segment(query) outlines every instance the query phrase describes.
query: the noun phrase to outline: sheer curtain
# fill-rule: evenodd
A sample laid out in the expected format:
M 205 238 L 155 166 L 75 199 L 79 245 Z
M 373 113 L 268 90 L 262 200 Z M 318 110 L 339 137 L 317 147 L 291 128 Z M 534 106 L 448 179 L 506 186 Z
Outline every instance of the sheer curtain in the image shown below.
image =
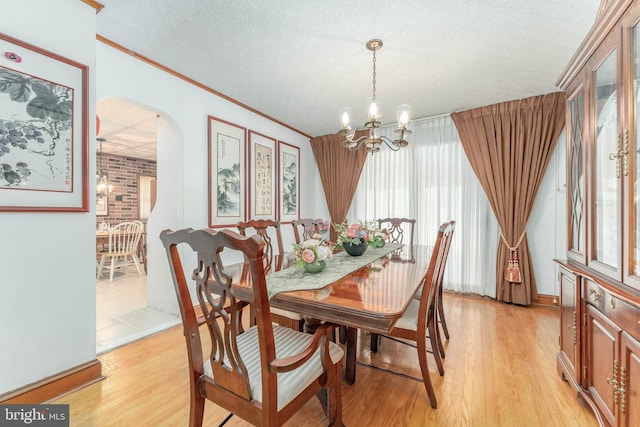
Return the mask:
M 407 217 L 417 219 L 415 239 L 416 244 L 432 245 L 435 240 L 439 224 L 452 219 L 457 222 L 444 281 L 444 288 L 458 292 L 471 293 L 495 297 L 495 260 L 498 236 L 497 222 L 482 188 L 475 175 L 464 152 L 455 126 L 449 115 L 413 121 L 413 139 L 408 147 L 396 152 L 387 149 L 367 158 L 348 216 L 348 221 L 367 220 L 388 217 Z M 382 133 L 393 140 L 393 128 L 383 128 Z

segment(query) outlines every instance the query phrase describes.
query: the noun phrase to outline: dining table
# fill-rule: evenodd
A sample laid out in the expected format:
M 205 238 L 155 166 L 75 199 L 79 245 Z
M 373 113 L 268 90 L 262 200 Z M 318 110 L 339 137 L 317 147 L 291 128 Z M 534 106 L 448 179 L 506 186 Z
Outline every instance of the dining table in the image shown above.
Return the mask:
M 290 253 L 272 263 L 277 267 L 266 275 L 266 282 L 271 306 L 302 314 L 305 318 L 306 327 L 328 322 L 347 327 L 344 381 L 352 385 L 357 377 L 355 373 L 358 329 L 387 335 L 402 316 L 420 286 L 427 270 L 431 254 L 428 246 L 388 243 L 382 248 L 369 247 L 362 256 L 353 257 L 342 251 L 335 253 L 331 259 L 326 261 L 326 268 L 318 273 L 309 273 L 294 263 L 295 259 Z M 233 289 L 239 299 L 251 302 L 253 298 L 248 261 L 227 270 L 234 276 Z

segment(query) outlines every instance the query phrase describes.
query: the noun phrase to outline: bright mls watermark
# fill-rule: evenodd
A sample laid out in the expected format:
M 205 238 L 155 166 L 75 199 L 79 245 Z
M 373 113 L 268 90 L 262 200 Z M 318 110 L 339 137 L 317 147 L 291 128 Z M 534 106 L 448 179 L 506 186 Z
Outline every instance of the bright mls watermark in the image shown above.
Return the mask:
M 0 404 L 0 426 L 26 426 L 49 427 L 69 427 L 69 405 L 63 404 L 53 404 L 49 405 L 45 404 L 14 404 L 4 405 Z

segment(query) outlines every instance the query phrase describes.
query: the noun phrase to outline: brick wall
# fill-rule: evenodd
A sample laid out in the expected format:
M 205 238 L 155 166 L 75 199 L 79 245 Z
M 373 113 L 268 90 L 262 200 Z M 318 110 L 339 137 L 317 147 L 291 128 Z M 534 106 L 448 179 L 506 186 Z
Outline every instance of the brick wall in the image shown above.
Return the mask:
M 139 219 L 138 206 L 138 175 L 156 176 L 157 165 L 155 161 L 136 158 L 119 156 L 107 154 L 103 154 L 102 164 L 114 188 L 113 192 L 108 195 L 108 215 L 104 216 L 96 216 L 97 224 L 104 221 L 110 223 L 112 226 L 121 222 Z M 100 166 L 98 158 L 98 169 Z

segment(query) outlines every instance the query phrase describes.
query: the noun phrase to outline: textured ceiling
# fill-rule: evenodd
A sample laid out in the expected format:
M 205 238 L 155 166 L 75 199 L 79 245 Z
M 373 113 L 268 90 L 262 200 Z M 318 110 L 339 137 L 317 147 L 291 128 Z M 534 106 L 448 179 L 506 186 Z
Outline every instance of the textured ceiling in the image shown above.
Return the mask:
M 385 45 L 377 54 L 377 93 L 386 123 L 395 122 L 395 106 L 405 103 L 412 104 L 414 119 L 557 91 L 554 84 L 595 20 L 601 0 L 384 0 L 325 0 L 321 1 L 289 0 L 101 0 L 105 7 L 97 14 L 97 34 L 180 73 L 311 136 L 335 133 L 339 127 L 337 112 L 341 106 L 351 106 L 358 124 L 364 124 L 367 105 L 371 95 L 371 52 L 365 49 L 366 40 L 381 38 Z

